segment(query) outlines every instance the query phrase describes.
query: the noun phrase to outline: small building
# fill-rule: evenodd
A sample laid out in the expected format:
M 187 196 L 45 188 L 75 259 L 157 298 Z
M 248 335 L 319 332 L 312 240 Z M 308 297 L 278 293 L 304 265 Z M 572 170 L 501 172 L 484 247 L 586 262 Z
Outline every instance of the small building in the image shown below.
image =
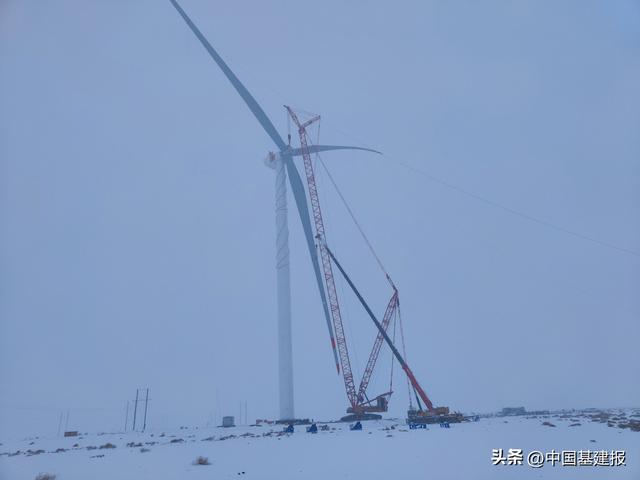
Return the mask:
M 525 407 L 506 407 L 502 409 L 501 414 L 503 416 L 523 415 L 527 414 L 526 413 Z
M 235 420 L 234 416 L 224 416 L 222 419 L 222 426 L 225 427 L 234 427 L 235 425 L 234 420 L 235 422 Z

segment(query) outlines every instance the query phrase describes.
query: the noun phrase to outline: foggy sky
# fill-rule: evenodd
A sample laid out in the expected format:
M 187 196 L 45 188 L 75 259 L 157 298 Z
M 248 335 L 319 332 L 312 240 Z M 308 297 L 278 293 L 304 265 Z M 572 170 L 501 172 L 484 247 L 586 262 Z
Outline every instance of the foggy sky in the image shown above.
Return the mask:
M 322 156 L 399 288 L 409 364 L 434 403 L 465 411 L 486 411 L 510 405 L 537 408 L 636 406 L 640 403 L 640 257 L 640 9 L 637 2 L 359 2 L 217 2 L 182 0 L 183 7 L 286 136 L 285 104 L 323 115 L 319 138 L 324 143 L 365 145 L 385 152 L 383 158 L 360 152 L 330 152 Z M 274 176 L 262 160 L 275 147 L 168 1 L 0 1 L 0 425 L 3 435 L 56 434 L 59 413 L 70 411 L 70 430 L 115 430 L 123 427 L 125 405 L 139 387 L 151 388 L 151 428 L 211 422 L 222 414 L 238 415 L 238 401 L 248 401 L 249 419 L 277 417 Z M 315 282 L 296 212 L 290 208 L 296 414 L 301 417 L 338 418 L 347 406 L 342 380 L 336 375 Z M 319 186 L 331 246 L 380 316 L 391 292 L 321 168 Z M 360 375 L 376 332 L 342 281 L 339 286 L 354 369 Z M 635 253 L 631 254 L 573 236 L 470 197 L 402 164 L 526 215 Z M 407 405 L 407 387 L 396 366 L 390 415 L 403 416 Z M 370 393 L 387 391 L 390 357 L 384 353 Z

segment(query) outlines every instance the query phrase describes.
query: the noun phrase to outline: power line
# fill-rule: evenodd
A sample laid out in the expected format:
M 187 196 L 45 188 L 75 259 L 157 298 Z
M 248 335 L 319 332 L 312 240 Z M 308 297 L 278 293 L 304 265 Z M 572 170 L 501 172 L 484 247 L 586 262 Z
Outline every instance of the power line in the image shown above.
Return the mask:
M 487 198 L 458 186 L 433 175 L 421 169 L 407 163 L 382 155 L 388 160 L 421 175 L 434 182 L 474 199 L 524 219 L 555 230 L 599 245 L 607 248 L 612 249 L 636 256 L 640 256 L 640 253 L 581 233 L 533 216 Z
M 598 245 L 603 247 L 639 257 L 640 257 L 640 252 L 613 244 L 545 220 L 513 208 L 461 187 L 436 176 L 422 169 L 408 163 L 393 158 L 383 153 L 381 156 L 390 162 L 396 164 L 421 175 L 433 182 L 490 206 L 500 209 L 506 212 L 545 227 Z M 367 144 L 344 131 L 330 124 L 329 128 L 334 130 L 369 148 Z

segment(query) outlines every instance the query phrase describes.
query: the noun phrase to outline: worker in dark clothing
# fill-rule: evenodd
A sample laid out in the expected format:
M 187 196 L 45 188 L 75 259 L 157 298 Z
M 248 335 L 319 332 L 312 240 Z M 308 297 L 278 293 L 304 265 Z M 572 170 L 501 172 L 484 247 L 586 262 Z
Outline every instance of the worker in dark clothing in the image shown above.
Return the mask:
M 316 424 L 314 422 L 312 425 L 307 428 L 307 432 L 310 433 L 316 433 L 318 432 L 318 428 Z
M 285 433 L 294 433 L 294 427 L 293 423 L 290 423 L 284 430 Z
M 350 429 L 354 431 L 358 431 L 362 430 L 362 425 L 360 421 L 357 421 L 355 424 L 350 427 Z

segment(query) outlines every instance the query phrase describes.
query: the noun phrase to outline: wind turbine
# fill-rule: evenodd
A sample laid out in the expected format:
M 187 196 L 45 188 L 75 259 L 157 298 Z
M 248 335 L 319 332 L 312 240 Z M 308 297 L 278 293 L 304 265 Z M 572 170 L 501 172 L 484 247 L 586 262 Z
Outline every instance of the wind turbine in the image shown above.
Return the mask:
M 289 181 L 302 226 L 311 259 L 329 333 L 336 367 L 339 373 L 340 368 L 334 335 L 314 238 L 305 191 L 301 178 L 292 158 L 303 154 L 302 148 L 293 148 L 284 142 L 271 121 L 254 98 L 231 70 L 188 16 L 176 0 L 169 0 L 219 67 L 277 147 L 277 152 L 269 152 L 266 163 L 276 171 L 275 193 L 276 205 L 276 256 L 279 366 L 279 420 L 295 420 L 293 394 L 293 369 L 291 323 L 291 304 L 288 235 L 287 204 L 287 176 Z M 309 145 L 308 152 L 313 153 L 332 150 L 362 150 L 379 153 L 374 150 L 362 147 L 333 145 Z

